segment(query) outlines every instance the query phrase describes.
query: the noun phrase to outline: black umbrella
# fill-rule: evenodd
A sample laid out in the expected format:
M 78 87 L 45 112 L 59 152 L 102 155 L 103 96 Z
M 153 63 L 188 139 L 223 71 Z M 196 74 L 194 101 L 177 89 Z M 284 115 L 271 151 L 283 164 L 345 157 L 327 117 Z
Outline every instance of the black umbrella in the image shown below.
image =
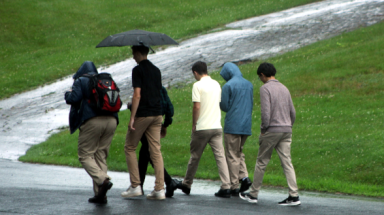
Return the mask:
M 141 30 L 133 30 L 125 32 L 109 36 L 106 38 L 96 46 L 96 48 L 103 47 L 107 47 L 118 46 L 116 47 L 126 46 L 143 45 L 149 47 L 149 46 L 162 45 L 178 45 L 178 43 L 174 40 L 165 34 L 161 33 L 152 32 Z

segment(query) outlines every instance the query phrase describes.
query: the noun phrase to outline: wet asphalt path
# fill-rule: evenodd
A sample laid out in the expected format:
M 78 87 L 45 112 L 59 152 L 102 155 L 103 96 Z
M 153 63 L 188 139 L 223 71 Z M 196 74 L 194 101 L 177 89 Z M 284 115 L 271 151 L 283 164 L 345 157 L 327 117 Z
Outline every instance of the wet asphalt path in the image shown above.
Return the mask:
M 120 193 L 129 186 L 128 173 L 110 172 L 114 185 L 108 193 L 108 205 L 97 205 L 86 202 L 88 198 L 92 196 L 91 180 L 83 169 L 33 164 L 26 164 L 0 159 L 0 214 L 122 214 L 215 214 L 263 214 L 267 215 L 274 214 L 298 215 L 311 214 L 349 214 L 354 215 L 367 214 L 384 215 L 384 199 L 380 199 L 323 194 L 307 192 L 300 192 L 302 205 L 297 207 L 286 207 L 278 206 L 277 202 L 287 197 L 287 189 L 263 189 L 260 194 L 258 204 L 251 204 L 236 197 L 228 199 L 219 198 L 212 196 L 219 188 L 220 183 L 216 181 L 212 182 L 197 179 L 192 188 L 191 195 L 188 196 L 177 190 L 173 198 L 169 198 L 164 201 L 155 201 L 147 200 L 144 196 L 127 199 L 120 198 Z M 149 177 L 144 186 L 145 193 L 150 193 L 154 184 L 153 177 Z

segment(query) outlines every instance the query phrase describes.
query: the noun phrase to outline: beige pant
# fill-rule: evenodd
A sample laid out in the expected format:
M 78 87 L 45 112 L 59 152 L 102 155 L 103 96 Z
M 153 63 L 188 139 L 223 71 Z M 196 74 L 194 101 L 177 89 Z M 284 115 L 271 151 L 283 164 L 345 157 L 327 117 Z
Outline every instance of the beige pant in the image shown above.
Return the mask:
M 155 185 L 154 189 L 157 191 L 164 189 L 164 173 L 163 158 L 160 149 L 161 149 L 160 140 L 160 133 L 162 120 L 162 116 L 160 114 L 159 116 L 141 117 L 136 117 L 133 126 L 136 129 L 133 131 L 128 129 L 126 137 L 125 147 L 124 147 L 128 169 L 130 176 L 131 186 L 136 187 L 141 184 L 138 167 L 137 157 L 135 151 L 142 136 L 145 133 L 149 146 L 150 157 L 153 163 L 155 174 Z
M 285 176 L 286 177 L 289 189 L 289 195 L 293 197 L 298 196 L 298 190 L 294 168 L 291 161 L 291 154 L 290 154 L 292 138 L 292 133 L 271 133 L 267 132 L 263 135 L 260 135 L 259 140 L 260 145 L 257 159 L 254 173 L 254 177 L 250 193 L 252 196 L 257 197 L 262 184 L 265 169 L 270 160 L 274 148 L 275 149 L 280 159 L 282 168 L 283 168 Z
M 98 185 L 101 185 L 106 178 L 111 179 L 107 174 L 107 165 L 106 160 L 108 156 L 110 145 L 115 131 L 117 126 L 117 122 L 115 117 L 111 116 L 99 116 L 90 119 L 80 126 L 80 130 L 78 140 L 78 156 L 79 160 L 83 167 L 93 180 L 93 187 L 95 195 L 99 194 L 98 193 Z
M 197 171 L 198 165 L 202 154 L 208 142 L 212 149 L 215 158 L 219 173 L 220 178 L 222 182 L 221 189 L 230 189 L 230 183 L 227 163 L 225 158 L 224 149 L 222 142 L 222 129 L 212 129 L 210 130 L 201 130 L 193 132 L 191 136 L 190 149 L 191 156 L 189 161 L 187 170 L 185 178 L 183 184 L 190 188 L 193 182 L 193 179 Z
M 228 166 L 229 173 L 231 185 L 231 189 L 233 190 L 239 188 L 239 181 L 243 178 L 248 176 L 247 168 L 245 162 L 245 156 L 243 152 L 243 147 L 248 137 L 247 135 L 243 135 L 229 134 L 225 133 L 224 137 L 225 149 L 226 159 Z

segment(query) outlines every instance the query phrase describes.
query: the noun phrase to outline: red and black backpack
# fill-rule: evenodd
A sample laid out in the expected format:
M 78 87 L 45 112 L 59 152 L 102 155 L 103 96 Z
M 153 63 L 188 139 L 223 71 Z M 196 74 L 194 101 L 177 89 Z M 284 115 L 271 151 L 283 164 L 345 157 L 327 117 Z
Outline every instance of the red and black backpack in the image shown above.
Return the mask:
M 112 78 L 111 74 L 107 73 L 101 73 L 94 75 L 82 75 L 89 78 L 90 97 L 87 102 L 89 103 L 91 107 L 95 109 L 97 112 L 104 113 L 114 113 L 119 112 L 122 105 L 122 102 L 119 95 L 120 91 L 115 82 Z

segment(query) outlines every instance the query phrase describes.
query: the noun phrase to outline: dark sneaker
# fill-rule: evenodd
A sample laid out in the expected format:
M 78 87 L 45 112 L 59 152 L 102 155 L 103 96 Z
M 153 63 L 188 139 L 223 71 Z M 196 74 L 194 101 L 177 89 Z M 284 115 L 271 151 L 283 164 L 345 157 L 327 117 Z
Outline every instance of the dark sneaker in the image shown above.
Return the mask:
M 107 191 L 113 186 L 113 182 L 112 184 L 109 179 L 105 179 L 105 180 L 102 185 L 99 186 L 99 191 L 98 195 L 100 198 L 104 198 L 102 197 L 106 196 Z
M 88 199 L 88 202 L 93 203 L 102 204 L 106 204 L 107 202 L 107 198 L 105 195 L 103 198 L 98 196 L 94 196 L 94 197 Z
M 178 188 L 178 184 L 182 182 L 175 179 L 172 179 L 171 183 L 170 184 L 166 186 L 166 191 L 165 196 L 168 198 L 172 197 L 174 195 L 174 191 Z
M 231 197 L 231 190 L 229 189 L 220 189 L 219 191 L 215 193 L 215 195 L 216 197 L 229 198 Z
M 239 195 L 239 190 L 241 189 L 233 189 L 235 190 L 231 190 L 231 195 L 235 197 L 238 197 Z
M 299 196 L 295 197 L 289 196 L 288 198 L 278 203 L 279 205 L 286 206 L 296 206 L 301 204 L 300 199 L 299 201 Z
M 190 194 L 191 188 L 190 188 L 185 185 L 181 183 L 179 185 L 179 189 L 183 190 L 181 191 L 188 195 Z
M 241 192 L 239 195 L 240 198 L 251 203 L 256 203 L 258 202 L 257 198 L 250 195 L 250 193 Z
M 241 186 L 239 191 L 240 193 L 245 191 L 249 189 L 249 188 L 252 184 L 251 180 L 247 177 L 245 179 L 241 181 Z

